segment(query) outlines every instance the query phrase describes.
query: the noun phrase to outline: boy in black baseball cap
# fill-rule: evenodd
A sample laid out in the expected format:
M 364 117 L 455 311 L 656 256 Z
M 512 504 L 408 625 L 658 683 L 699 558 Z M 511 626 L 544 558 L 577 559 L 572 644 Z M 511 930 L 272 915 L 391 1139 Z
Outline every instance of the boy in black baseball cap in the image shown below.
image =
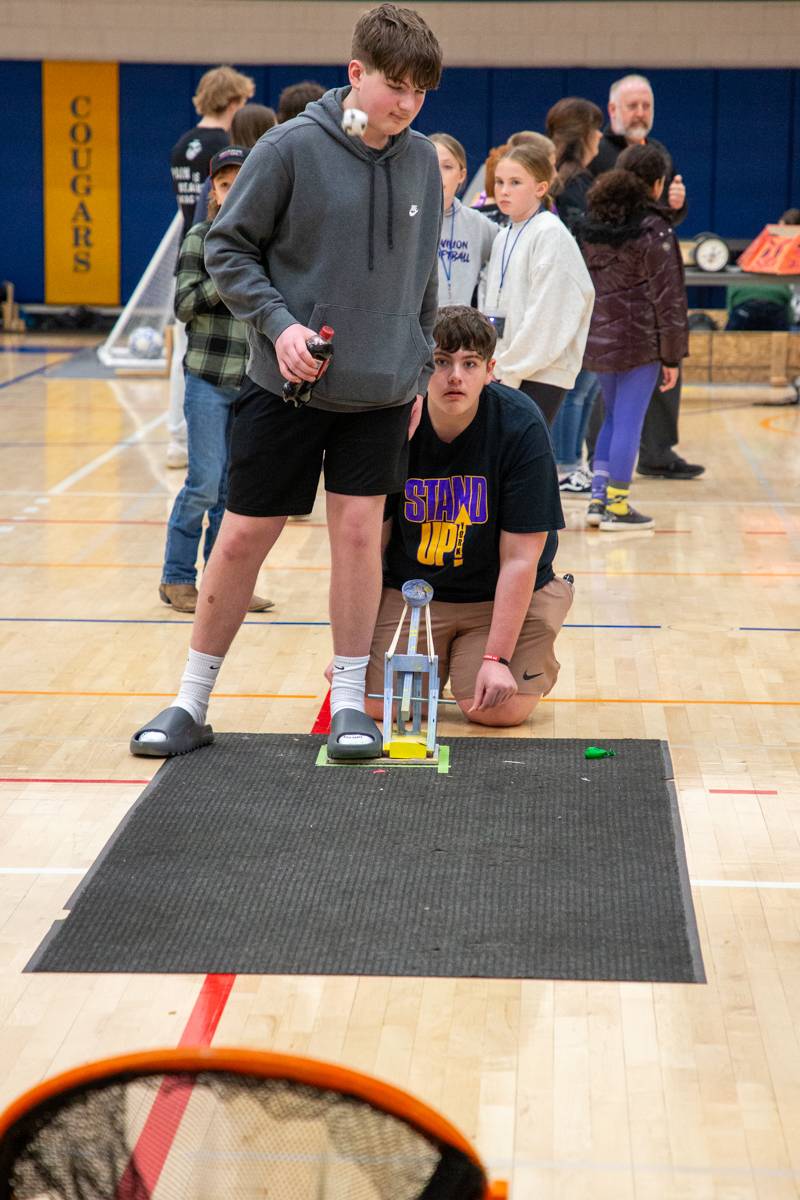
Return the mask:
M 233 145 L 226 147 L 219 151 L 212 157 L 209 167 L 209 176 L 213 179 L 227 168 L 234 168 L 237 173 L 247 157 L 249 150 L 242 147 Z M 235 173 L 230 179 L 235 178 Z

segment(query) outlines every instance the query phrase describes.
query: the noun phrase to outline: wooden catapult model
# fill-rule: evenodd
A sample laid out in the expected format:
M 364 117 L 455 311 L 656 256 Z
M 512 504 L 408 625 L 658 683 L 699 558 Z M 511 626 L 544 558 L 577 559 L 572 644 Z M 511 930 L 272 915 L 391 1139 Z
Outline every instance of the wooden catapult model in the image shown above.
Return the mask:
M 436 743 L 437 712 L 440 687 L 437 656 L 434 650 L 431 626 L 430 607 L 434 589 L 425 580 L 408 580 L 402 587 L 404 606 L 395 634 L 385 656 L 384 677 L 383 743 L 384 755 L 392 759 L 438 761 L 440 748 Z M 397 650 L 409 608 L 410 616 L 407 649 L 404 653 Z M 418 653 L 420 621 L 424 612 L 427 654 Z M 424 727 L 423 713 L 427 704 L 427 732 Z M 423 694 L 423 683 L 427 675 L 427 695 Z

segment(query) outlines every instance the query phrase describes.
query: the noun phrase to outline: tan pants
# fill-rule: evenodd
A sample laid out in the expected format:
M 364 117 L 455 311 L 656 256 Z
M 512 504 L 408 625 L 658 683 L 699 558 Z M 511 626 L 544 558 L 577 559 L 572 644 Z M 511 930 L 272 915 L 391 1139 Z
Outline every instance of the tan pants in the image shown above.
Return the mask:
M 560 667 L 554 652 L 555 641 L 572 603 L 574 586 L 558 576 L 534 593 L 510 663 L 520 694 L 540 696 L 547 695 L 555 685 Z M 493 602 L 467 603 L 437 602 L 431 602 L 431 621 L 434 649 L 439 659 L 439 674 L 442 687 L 449 678 L 453 696 L 460 701 L 470 700 L 474 693 L 475 681 L 483 660 L 492 617 Z M 367 676 L 367 693 L 382 693 L 384 686 L 384 657 L 392 640 L 403 609 L 403 600 L 399 589 L 384 588 L 373 639 Z M 423 620 L 418 646 L 421 653 L 428 652 Z M 407 645 L 407 618 L 397 650 L 404 652 Z

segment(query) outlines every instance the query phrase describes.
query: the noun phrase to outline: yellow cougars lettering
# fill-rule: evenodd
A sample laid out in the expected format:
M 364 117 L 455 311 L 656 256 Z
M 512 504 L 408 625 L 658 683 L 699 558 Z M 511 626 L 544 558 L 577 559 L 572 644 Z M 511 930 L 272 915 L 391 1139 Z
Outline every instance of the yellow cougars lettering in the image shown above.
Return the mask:
M 118 67 L 113 63 L 45 62 L 42 67 L 43 93 L 45 248 L 45 298 L 48 303 L 116 305 L 119 301 L 120 220 L 119 216 Z

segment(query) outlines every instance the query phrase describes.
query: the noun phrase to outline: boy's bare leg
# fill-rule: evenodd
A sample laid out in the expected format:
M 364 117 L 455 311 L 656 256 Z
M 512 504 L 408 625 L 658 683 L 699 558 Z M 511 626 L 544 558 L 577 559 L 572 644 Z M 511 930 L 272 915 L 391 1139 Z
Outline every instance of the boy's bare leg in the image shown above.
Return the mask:
M 226 654 L 244 618 L 255 587 L 258 572 L 266 556 L 279 537 L 287 517 L 256 518 L 243 516 L 226 511 L 221 524 L 211 555 L 203 573 L 191 639 L 191 648 L 202 653 L 221 657 Z
M 206 722 L 208 702 L 224 657 L 241 625 L 253 592 L 258 572 L 267 554 L 278 538 L 285 522 L 286 517 L 252 518 L 226 512 L 202 579 L 187 662 L 175 701 L 134 734 L 129 745 L 133 754 L 154 757 L 169 757 L 174 754 L 184 754 L 209 744 L 213 739 L 213 732 Z
M 328 740 L 328 754 L 336 758 L 375 758 L 381 754 L 382 740 L 374 721 L 365 714 L 365 680 L 371 643 L 379 608 L 382 586 L 381 545 L 384 496 L 354 497 L 328 492 L 327 505 L 332 567 L 330 594 L 330 610 L 334 650 L 330 699 L 331 729 Z
M 331 559 L 330 612 L 334 654 L 352 657 L 368 656 L 380 603 L 382 584 L 381 534 L 383 521 L 384 496 L 357 497 L 326 493 Z

